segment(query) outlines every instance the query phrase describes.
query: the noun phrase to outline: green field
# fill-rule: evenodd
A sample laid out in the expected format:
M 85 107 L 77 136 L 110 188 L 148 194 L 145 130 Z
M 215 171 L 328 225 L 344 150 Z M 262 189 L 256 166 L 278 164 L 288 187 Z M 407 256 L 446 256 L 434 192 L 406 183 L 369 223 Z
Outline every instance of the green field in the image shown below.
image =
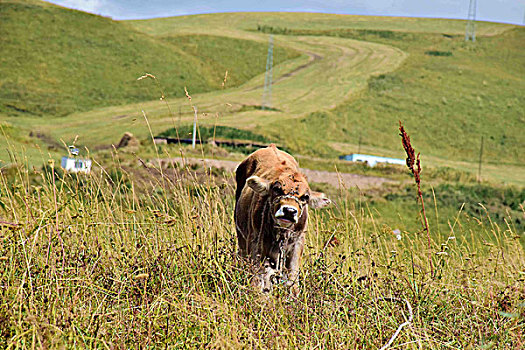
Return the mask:
M 270 295 L 262 295 L 250 288 L 250 265 L 237 256 L 232 216 L 234 187 L 229 174 L 186 167 L 136 169 L 123 153 L 114 153 L 102 171 L 85 176 L 66 175 L 58 168 L 28 169 L 22 166 L 0 173 L 0 348 L 112 348 L 177 347 L 190 348 L 381 348 L 400 325 L 412 316 L 392 345 L 408 349 L 461 349 L 470 347 L 516 349 L 522 347 L 525 322 L 525 256 L 522 230 L 504 210 L 502 218 L 493 217 L 494 204 L 524 199 L 523 194 L 480 186 L 467 189 L 471 200 L 482 200 L 489 209 L 474 204 L 453 210 L 463 199 L 460 186 L 437 187 L 439 210 L 427 202 L 431 231 L 430 252 L 425 234 L 421 232 L 413 187 L 370 201 L 371 192 L 329 194 L 338 205 L 311 214 L 297 298 L 282 284 Z M 399 228 L 399 240 L 392 231 Z M 452 206 L 440 208 L 447 200 Z
M 514 29 L 494 37 L 486 37 L 479 40 L 475 47 L 465 44 L 462 36 L 444 37 L 440 34 L 418 34 L 382 32 L 378 34 L 348 31 L 309 32 L 309 36 L 323 34 L 353 38 L 363 36 L 370 41 L 393 44 L 409 53 L 409 57 L 400 68 L 391 73 L 373 77 L 368 81 L 368 90 L 357 98 L 346 101 L 328 112 L 314 113 L 285 125 L 286 134 L 297 136 L 290 138 L 298 142 L 296 149 L 309 149 L 310 154 L 319 154 L 318 140 L 331 139 L 333 143 L 327 142 L 324 151 L 326 156 L 333 155 L 338 152 L 351 153 L 357 151 L 357 140 L 362 139 L 362 146 L 376 147 L 394 156 L 401 156 L 396 133 L 392 132 L 400 119 L 417 134 L 417 144 L 424 157 L 438 157 L 444 159 L 471 162 L 479 157 L 480 141 L 484 136 L 484 156 L 487 163 L 495 165 L 518 166 L 525 164 L 523 131 L 525 127 L 525 99 L 523 94 L 525 71 L 525 53 L 523 44 L 525 40 L 525 29 Z M 449 54 L 450 56 L 435 55 L 436 52 Z
M 477 171 L 481 137 L 484 137 L 484 177 L 490 181 L 524 184 L 524 99 L 524 29 L 512 25 L 479 22 L 477 44 L 465 43 L 463 39 L 464 22 L 458 20 L 277 13 L 229 13 L 119 22 L 38 2 L 2 1 L 4 24 L 2 67 L 0 117 L 12 136 L 11 143 L 28 155 L 30 163 L 41 158 L 40 153 L 61 154 L 57 144 L 72 142 L 78 134 L 78 142 L 93 152 L 117 143 L 124 131 L 131 131 L 141 139 L 147 139 L 149 132 L 142 114 L 143 109 L 155 134 L 193 119 L 192 107 L 184 95 L 185 85 L 193 97 L 192 104 L 198 108 L 200 124 L 229 126 L 253 130 L 299 154 L 335 159 L 339 154 L 356 152 L 358 147 L 372 154 L 401 157 L 396 128 L 399 119 L 416 135 L 414 141 L 428 166 L 446 166 L 473 173 Z M 271 103 L 275 110 L 263 111 L 256 107 L 261 105 L 267 44 L 269 33 L 275 33 L 274 80 Z M 155 75 L 158 79 L 137 81 L 137 77 L 147 72 Z M 30 22 L 30 31 L 25 30 L 29 12 L 36 20 Z M 1 154 L 3 162 L 10 162 L 4 146 Z M 164 92 L 171 109 L 159 98 Z M 226 70 L 229 76 L 223 89 L 222 84 Z M 42 150 L 38 151 L 31 146 L 36 143 Z
M 477 43 L 464 43 L 464 20 L 356 16 L 303 13 L 224 13 L 120 22 L 34 0 L 0 0 L 0 330 L 0 349 L 117 348 L 324 348 L 329 349 L 382 348 L 402 323 L 411 320 L 392 343 L 391 349 L 516 349 L 525 348 L 525 96 L 525 27 L 479 21 Z M 249 146 L 201 144 L 195 149 L 185 145 L 153 144 L 152 136 L 192 137 L 194 110 L 198 110 L 198 136 L 203 140 L 274 142 L 296 156 L 302 167 L 319 172 L 320 181 L 310 181 L 313 190 L 324 191 L 335 205 L 311 214 L 297 296 L 280 283 L 269 296 L 251 289 L 251 264 L 238 256 L 233 219 L 235 183 L 233 174 L 219 164 L 234 164 L 254 149 Z M 402 120 L 422 161 L 422 200 L 418 200 L 413 177 L 404 166 L 375 166 L 338 160 L 338 155 L 356 152 L 404 158 L 397 122 Z M 57 162 L 73 142 L 95 162 L 90 175 L 65 174 Z M 275 42 L 271 109 L 261 108 L 269 34 Z M 115 148 L 124 132 L 132 132 L 138 140 L 128 147 Z M 484 139 L 482 181 L 477 180 L 480 139 Z M 357 185 L 344 186 L 342 175 L 358 177 Z M 208 168 L 199 163 L 201 158 L 213 158 L 219 165 Z M 422 203 L 429 223 L 429 236 L 422 227 Z
M 10 115 L 64 116 L 73 112 L 89 110 L 102 106 L 120 105 L 133 102 L 158 99 L 158 91 L 144 86 L 136 79 L 146 73 L 157 73 L 164 89 L 172 96 L 184 96 L 184 86 L 191 86 L 194 93 L 215 90 L 221 87 L 226 70 L 230 70 L 229 86 L 236 86 L 264 71 L 266 46 L 252 41 L 211 36 L 183 36 L 163 38 L 155 37 L 136 31 L 126 23 L 63 8 L 42 2 L 2 1 L 0 5 L 2 20 L 1 34 L 2 54 L 0 58 L 2 77 L 0 81 L 0 111 Z M 298 53 L 276 47 L 276 63 L 295 57 Z M 230 67 L 233 60 L 237 63 L 235 67 Z

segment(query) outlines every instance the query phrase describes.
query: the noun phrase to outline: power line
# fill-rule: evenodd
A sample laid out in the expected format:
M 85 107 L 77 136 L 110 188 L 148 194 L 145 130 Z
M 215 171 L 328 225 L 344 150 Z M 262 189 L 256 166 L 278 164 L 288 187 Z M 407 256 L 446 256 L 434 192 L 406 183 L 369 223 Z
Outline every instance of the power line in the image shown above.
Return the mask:
M 262 109 L 271 108 L 271 90 L 272 84 L 273 62 L 273 34 L 269 38 L 269 42 L 267 58 L 265 77 L 264 88 L 263 94 Z
M 470 0 L 469 8 L 468 13 L 466 29 L 465 34 L 465 41 L 470 41 L 475 42 L 476 16 L 477 1 L 475 0 Z

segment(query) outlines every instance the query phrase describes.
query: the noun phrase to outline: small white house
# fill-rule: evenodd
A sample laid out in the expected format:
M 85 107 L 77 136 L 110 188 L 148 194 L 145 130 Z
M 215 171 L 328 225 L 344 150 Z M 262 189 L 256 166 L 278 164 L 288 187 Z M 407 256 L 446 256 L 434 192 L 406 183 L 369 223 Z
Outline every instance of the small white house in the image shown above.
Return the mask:
M 403 159 L 390 158 L 386 157 L 377 156 L 361 154 L 350 154 L 348 155 L 344 155 L 339 157 L 340 159 L 349 161 L 358 162 L 365 162 L 371 167 L 375 166 L 378 163 L 386 163 L 391 164 L 406 165 L 406 161 Z
M 61 167 L 65 170 L 69 172 L 76 173 L 89 173 L 91 169 L 91 167 L 92 161 L 88 159 L 84 159 L 64 156 L 61 160 Z

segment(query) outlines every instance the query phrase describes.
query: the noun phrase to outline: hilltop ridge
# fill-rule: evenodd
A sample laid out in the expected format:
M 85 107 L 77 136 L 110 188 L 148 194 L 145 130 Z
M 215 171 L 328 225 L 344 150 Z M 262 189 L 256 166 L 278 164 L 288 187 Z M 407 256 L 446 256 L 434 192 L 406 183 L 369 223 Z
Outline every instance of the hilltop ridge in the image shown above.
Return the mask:
M 0 67 L 0 112 L 15 115 L 64 115 L 93 108 L 156 99 L 158 93 L 136 81 L 138 77 L 145 73 L 157 75 L 166 91 L 172 96 L 184 96 L 184 86 L 191 86 L 192 93 L 205 92 L 220 88 L 226 70 L 230 69 L 229 86 L 235 86 L 264 70 L 264 56 L 267 45 L 245 40 L 201 36 L 194 38 L 164 38 L 154 37 L 136 30 L 126 22 L 115 21 L 108 18 L 62 7 L 39 1 L 33 0 L 29 2 L 15 1 L 0 1 L 0 14 L 2 22 L 0 29 L 1 44 Z M 201 52 L 209 56 L 210 46 L 214 45 L 228 52 L 230 56 L 226 57 L 217 55 L 215 60 L 203 59 L 193 50 L 196 44 Z M 298 56 L 295 52 L 277 47 L 276 64 L 287 59 Z M 230 66 L 232 55 L 241 63 L 242 68 L 232 74 Z

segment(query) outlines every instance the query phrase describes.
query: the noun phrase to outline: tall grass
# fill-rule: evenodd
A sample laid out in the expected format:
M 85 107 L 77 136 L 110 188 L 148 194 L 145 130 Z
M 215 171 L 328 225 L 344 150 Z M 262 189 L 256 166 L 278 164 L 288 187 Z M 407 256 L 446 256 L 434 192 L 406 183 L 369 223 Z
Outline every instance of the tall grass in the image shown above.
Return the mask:
M 432 255 L 436 276 L 431 280 L 427 259 L 426 238 L 414 232 L 402 232 L 400 241 L 365 203 L 354 203 L 343 190 L 332 209 L 312 213 L 297 298 L 281 285 L 267 298 L 250 289 L 248 263 L 238 258 L 232 217 L 234 185 L 230 174 L 218 175 L 182 167 L 159 169 L 150 164 L 133 171 L 121 164 L 118 152 L 113 154 L 113 163 L 96 167 L 92 174 L 85 176 L 66 174 L 50 165 L 38 171 L 19 164 L 0 173 L 0 348 L 62 347 L 101 348 L 176 347 L 205 348 L 379 348 L 388 341 L 398 326 L 408 319 L 408 311 L 403 303 L 389 303 L 384 298 L 406 299 L 413 308 L 413 321 L 400 332 L 392 348 L 458 348 L 473 347 L 524 348 L 525 253 L 518 240 L 520 234 L 511 227 L 501 227 L 488 217 L 475 222 L 461 212 L 450 219 L 450 231 L 433 234 L 431 243 L 439 253 Z

